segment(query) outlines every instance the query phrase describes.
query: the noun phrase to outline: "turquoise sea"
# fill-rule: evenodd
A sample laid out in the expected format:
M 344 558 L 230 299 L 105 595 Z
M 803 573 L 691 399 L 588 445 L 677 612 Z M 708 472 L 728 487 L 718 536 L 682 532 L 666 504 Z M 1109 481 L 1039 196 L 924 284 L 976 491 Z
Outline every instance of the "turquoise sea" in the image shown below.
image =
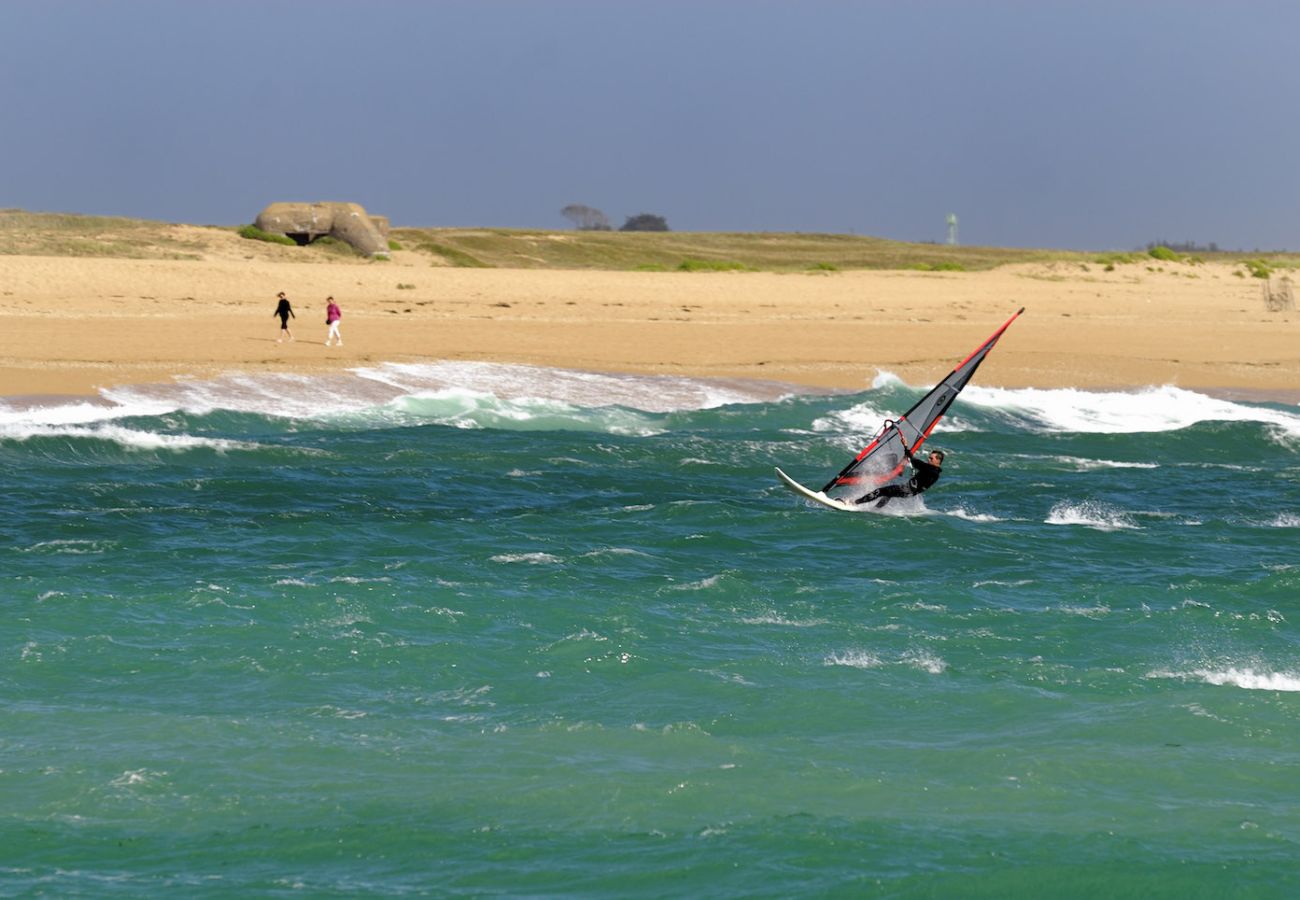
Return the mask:
M 803 394 L 774 385 L 590 375 L 503 364 L 378 365 L 337 377 L 258 376 L 105 391 L 92 402 L 0 402 L 0 894 L 65 896 L 434 895 L 586 896 L 1289 897 L 1300 895 L 1300 407 L 1224 400 L 1170 386 L 1123 393 L 992 389 L 978 375 L 929 442 L 948 451 L 943 481 L 900 514 L 846 514 L 810 507 L 777 485 L 774 465 L 816 487 L 840 469 L 886 417 L 903 411 L 928 388 L 882 375 L 858 394 Z

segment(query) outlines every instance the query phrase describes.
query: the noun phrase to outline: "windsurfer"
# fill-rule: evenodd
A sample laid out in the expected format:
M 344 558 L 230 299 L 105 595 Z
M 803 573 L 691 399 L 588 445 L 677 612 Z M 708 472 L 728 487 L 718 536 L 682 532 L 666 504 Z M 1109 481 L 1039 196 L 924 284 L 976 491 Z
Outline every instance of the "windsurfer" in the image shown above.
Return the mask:
M 913 470 L 913 475 L 906 483 L 891 485 L 876 489 L 857 499 L 855 504 L 863 504 L 878 500 L 877 509 L 886 505 L 890 499 L 908 497 L 918 495 L 931 487 L 939 480 L 945 455 L 942 451 L 934 450 L 930 452 L 928 462 L 914 459 L 903 443 L 904 451 Z

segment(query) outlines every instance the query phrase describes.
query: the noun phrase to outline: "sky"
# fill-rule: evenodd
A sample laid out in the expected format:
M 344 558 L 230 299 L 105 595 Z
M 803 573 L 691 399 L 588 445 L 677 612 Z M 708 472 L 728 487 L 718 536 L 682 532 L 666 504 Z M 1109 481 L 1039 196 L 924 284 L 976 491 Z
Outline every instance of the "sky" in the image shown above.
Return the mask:
M 580 203 L 602 210 L 615 227 L 639 212 L 662 215 L 674 231 L 781 231 L 854 233 L 911 241 L 945 241 L 947 214 L 957 214 L 961 244 L 1094 250 L 1138 248 L 1151 241 L 1214 242 L 1224 249 L 1300 249 L 1300 5 L 1292 0 L 930 0 L 220 0 L 0 0 L 0 206 L 229 226 L 249 222 L 271 201 L 350 201 L 401 226 L 569 228 L 561 208 Z

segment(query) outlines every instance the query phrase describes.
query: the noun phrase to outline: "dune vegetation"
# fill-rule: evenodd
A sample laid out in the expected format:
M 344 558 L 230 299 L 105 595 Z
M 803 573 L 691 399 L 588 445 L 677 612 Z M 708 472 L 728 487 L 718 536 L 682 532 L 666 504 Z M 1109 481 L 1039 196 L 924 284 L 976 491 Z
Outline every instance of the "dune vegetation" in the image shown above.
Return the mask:
M 849 270 L 985 271 L 1009 264 L 1053 262 L 1108 265 L 1217 261 L 1241 265 L 1244 274 L 1300 267 L 1300 255 L 1222 252 L 1184 259 L 1163 249 L 1117 253 L 970 246 L 907 242 L 860 235 L 762 232 L 641 232 L 480 228 L 392 228 L 390 246 L 413 262 L 425 257 L 430 265 L 469 268 L 546 269 L 628 271 L 734 272 L 761 271 L 830 275 Z M 380 264 L 327 237 L 303 247 L 253 234 L 249 226 L 203 226 L 126 218 L 4 209 L 0 211 L 0 255 L 196 260 L 216 255 L 237 255 L 247 259 Z

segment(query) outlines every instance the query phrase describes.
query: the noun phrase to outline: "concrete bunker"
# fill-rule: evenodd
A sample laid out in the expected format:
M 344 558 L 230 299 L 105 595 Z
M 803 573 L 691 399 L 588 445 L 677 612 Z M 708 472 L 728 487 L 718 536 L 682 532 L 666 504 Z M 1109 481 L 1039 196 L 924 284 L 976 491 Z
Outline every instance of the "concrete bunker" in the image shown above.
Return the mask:
M 287 236 L 302 247 L 324 236 L 329 236 L 346 243 L 367 256 L 387 258 L 389 253 L 388 243 L 389 221 L 385 216 L 370 216 L 361 205 L 355 203 L 333 202 L 301 203 L 277 202 L 266 206 L 255 220 L 255 226 L 265 232 Z

